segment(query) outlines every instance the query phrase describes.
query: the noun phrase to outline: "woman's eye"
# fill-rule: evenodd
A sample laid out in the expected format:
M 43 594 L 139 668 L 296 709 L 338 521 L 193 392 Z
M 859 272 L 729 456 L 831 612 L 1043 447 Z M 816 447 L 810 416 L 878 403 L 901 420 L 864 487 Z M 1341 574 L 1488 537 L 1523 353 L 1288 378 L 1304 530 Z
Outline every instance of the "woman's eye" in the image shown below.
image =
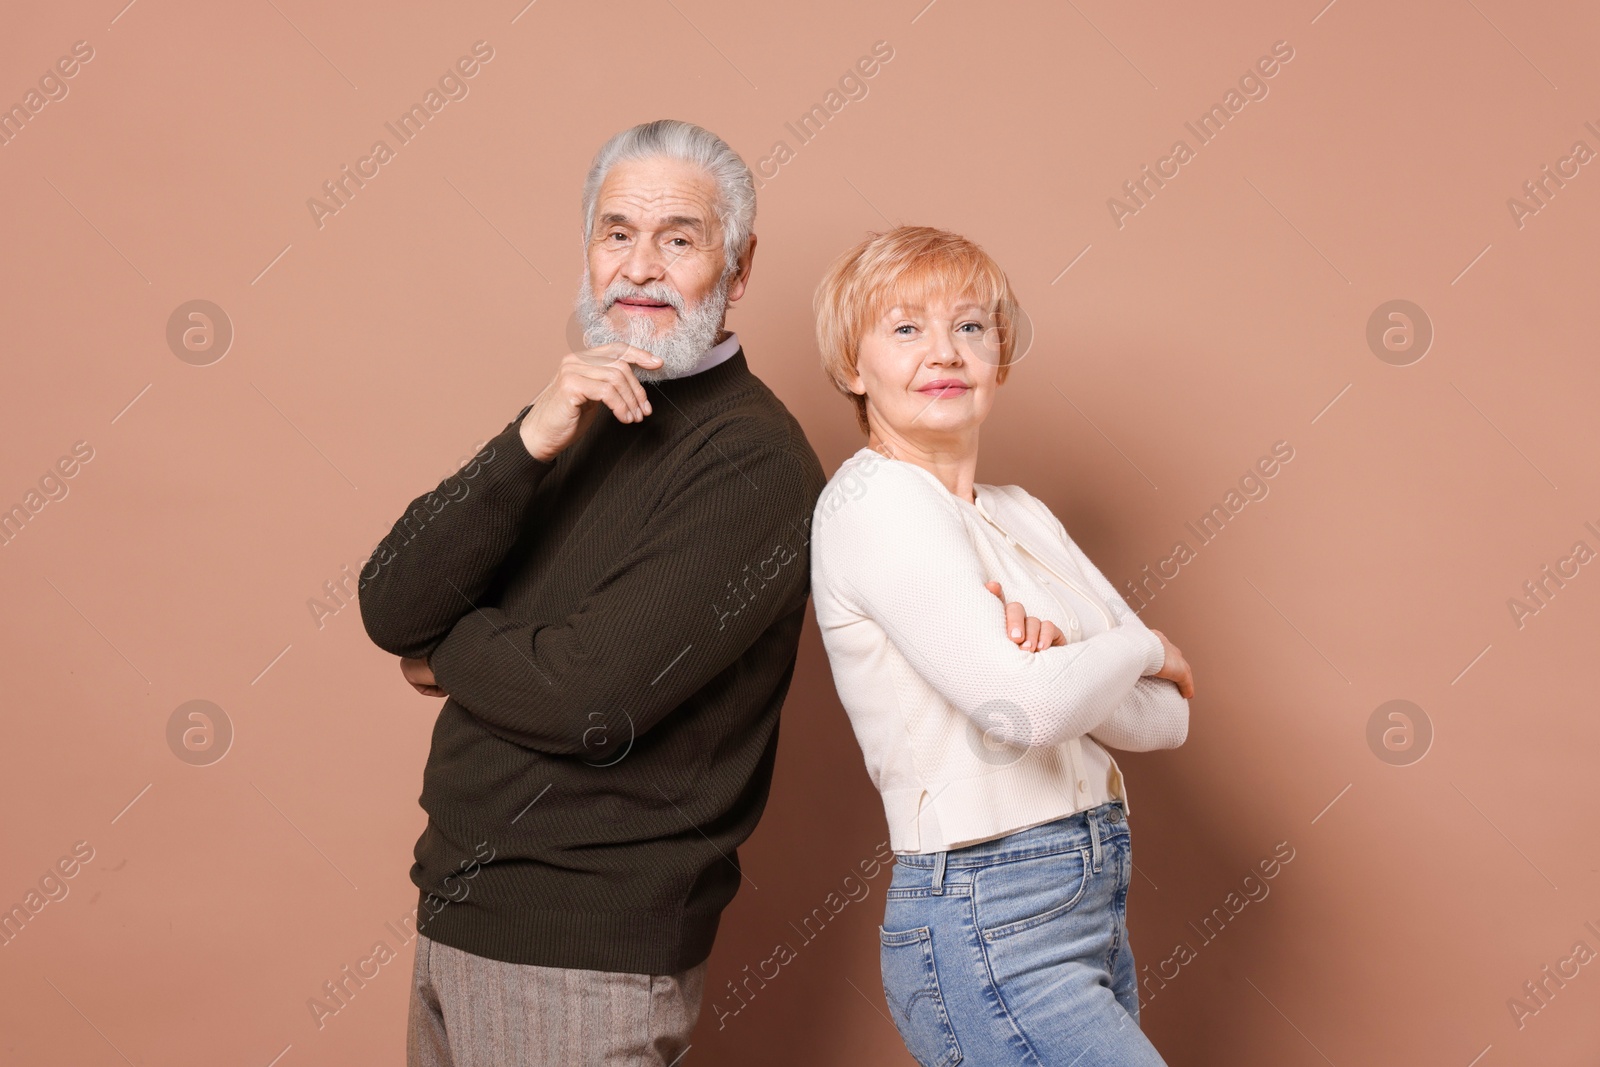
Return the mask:
M 958 329 L 966 330 L 969 326 L 980 332 L 984 331 L 981 323 L 970 321 L 962 324 Z
M 904 331 L 914 331 L 915 327 L 910 324 L 902 324 L 894 328 L 895 335 L 908 336 L 908 334 L 901 333 Z

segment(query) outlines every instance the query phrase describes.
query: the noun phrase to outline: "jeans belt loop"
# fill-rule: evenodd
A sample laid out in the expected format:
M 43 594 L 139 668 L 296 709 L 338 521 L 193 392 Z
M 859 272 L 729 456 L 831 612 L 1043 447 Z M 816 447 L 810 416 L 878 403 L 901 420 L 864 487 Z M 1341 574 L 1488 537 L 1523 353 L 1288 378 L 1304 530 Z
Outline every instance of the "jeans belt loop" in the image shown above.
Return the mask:
M 948 851 L 941 850 L 935 854 L 932 882 L 932 895 L 942 895 Z
M 1097 815 L 1091 811 L 1086 816 L 1091 836 L 1092 846 L 1092 870 L 1096 873 L 1101 872 L 1103 856 L 1100 824 Z

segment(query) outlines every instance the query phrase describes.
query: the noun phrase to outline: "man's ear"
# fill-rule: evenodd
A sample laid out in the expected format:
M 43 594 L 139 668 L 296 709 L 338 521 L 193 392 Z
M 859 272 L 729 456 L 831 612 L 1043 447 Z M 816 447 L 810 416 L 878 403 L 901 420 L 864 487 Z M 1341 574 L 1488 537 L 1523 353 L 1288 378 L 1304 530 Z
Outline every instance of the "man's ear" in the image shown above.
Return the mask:
M 745 251 L 738 261 L 738 273 L 730 285 L 728 296 L 729 304 L 741 298 L 746 288 L 753 265 L 753 260 L 757 242 L 757 237 L 753 232 L 749 238 Z

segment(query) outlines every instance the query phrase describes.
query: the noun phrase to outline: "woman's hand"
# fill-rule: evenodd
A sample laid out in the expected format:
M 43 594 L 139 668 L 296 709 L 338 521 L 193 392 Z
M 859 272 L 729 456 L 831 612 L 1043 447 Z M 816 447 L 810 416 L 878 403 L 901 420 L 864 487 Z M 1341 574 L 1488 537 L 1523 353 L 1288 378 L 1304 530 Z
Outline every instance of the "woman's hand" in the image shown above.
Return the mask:
M 1182 653 L 1160 630 L 1150 630 L 1161 640 L 1165 654 L 1163 668 L 1153 677 L 1164 678 L 1174 682 L 1178 687 L 1181 696 L 1186 700 L 1193 697 L 1194 689 L 1192 670 Z
M 449 696 L 437 683 L 430 666 L 425 658 L 417 657 L 401 657 L 400 664 L 403 676 L 422 696 L 443 697 Z
M 1004 606 L 1007 636 L 1026 651 L 1036 651 L 1057 645 L 1066 645 L 1066 638 L 1054 623 L 1029 616 L 1020 602 L 1006 602 L 1000 583 L 992 581 L 985 584 L 985 588 L 998 598 Z

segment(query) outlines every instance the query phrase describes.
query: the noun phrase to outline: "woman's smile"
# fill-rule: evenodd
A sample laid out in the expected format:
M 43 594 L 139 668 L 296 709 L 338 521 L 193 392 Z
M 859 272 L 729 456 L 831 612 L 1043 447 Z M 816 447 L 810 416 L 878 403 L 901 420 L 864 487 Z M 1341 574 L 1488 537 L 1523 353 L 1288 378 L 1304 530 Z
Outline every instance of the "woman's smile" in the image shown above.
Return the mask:
M 968 383 L 957 379 L 941 378 L 926 383 L 915 390 L 933 399 L 949 399 L 963 397 L 970 389 Z

